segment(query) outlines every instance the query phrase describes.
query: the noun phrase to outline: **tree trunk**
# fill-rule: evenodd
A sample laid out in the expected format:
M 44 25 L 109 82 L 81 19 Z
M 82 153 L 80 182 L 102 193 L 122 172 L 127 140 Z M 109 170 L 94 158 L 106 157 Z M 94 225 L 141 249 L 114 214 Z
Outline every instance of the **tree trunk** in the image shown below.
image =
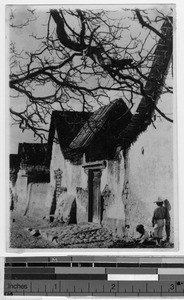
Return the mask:
M 148 125 L 150 125 L 152 117 L 163 87 L 170 63 L 172 55 L 172 42 L 173 44 L 172 37 L 173 32 L 172 27 L 172 18 L 168 18 L 163 24 L 161 29 L 162 33 L 165 37 L 165 39 L 160 38 L 154 53 L 154 58 L 150 73 L 149 74 L 148 79 L 146 83 L 144 88 L 145 94 L 141 100 L 136 112 L 132 117 L 131 121 L 126 128 L 122 131 L 121 136 L 120 143 L 123 149 L 130 147 L 131 142 L 136 140 L 140 133 L 141 133 L 147 129 Z

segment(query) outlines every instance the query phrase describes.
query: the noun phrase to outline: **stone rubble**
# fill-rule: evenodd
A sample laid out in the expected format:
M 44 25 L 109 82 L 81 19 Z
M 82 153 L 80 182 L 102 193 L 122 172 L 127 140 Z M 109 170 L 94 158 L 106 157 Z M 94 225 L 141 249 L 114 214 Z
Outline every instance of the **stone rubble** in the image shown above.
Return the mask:
M 49 220 L 44 219 L 40 219 L 30 218 L 26 216 L 22 216 L 13 213 L 11 217 L 10 232 L 10 248 L 27 248 L 25 249 L 33 248 L 31 249 L 38 248 L 84 248 L 140 248 L 140 246 L 131 243 L 124 240 L 120 240 L 117 236 L 104 227 L 99 224 L 91 223 L 76 224 L 72 224 L 68 225 L 57 222 L 49 222 Z M 161 247 L 166 248 L 173 248 L 173 244 L 165 244 Z M 15 218 L 16 222 L 13 222 Z
M 58 228 L 51 227 L 47 229 L 40 229 L 39 231 L 42 238 L 54 243 L 58 245 L 58 247 L 76 248 L 80 247 L 91 248 L 97 247 L 104 248 L 111 246 L 115 240 L 115 238 L 111 232 L 97 224 L 86 224 L 82 225 L 71 225 L 56 227 Z

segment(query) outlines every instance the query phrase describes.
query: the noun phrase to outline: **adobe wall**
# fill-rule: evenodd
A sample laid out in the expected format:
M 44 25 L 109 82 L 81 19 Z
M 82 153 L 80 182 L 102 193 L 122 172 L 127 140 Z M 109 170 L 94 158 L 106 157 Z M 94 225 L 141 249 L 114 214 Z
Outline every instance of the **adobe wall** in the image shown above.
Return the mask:
M 15 211 L 19 214 L 23 215 L 28 214 L 37 217 L 43 217 L 49 214 L 50 206 L 50 191 L 51 193 L 50 184 L 48 183 L 29 183 L 28 185 L 28 177 L 25 169 L 20 169 L 18 173 L 17 179 L 15 185 L 12 185 L 11 181 L 9 184 L 10 188 L 10 199 L 13 200 L 13 205 L 10 209 Z
M 142 134 L 130 149 L 128 155 L 128 164 L 127 175 L 128 179 L 126 183 L 126 192 L 124 190 L 123 201 L 127 206 L 127 217 L 126 222 L 129 228 L 129 236 L 135 235 L 135 228 L 137 224 L 143 224 L 149 232 L 153 230 L 151 222 L 153 212 L 156 207 L 156 203 L 152 203 L 160 196 L 165 199 L 167 198 L 171 204 L 172 209 L 171 212 L 171 220 L 172 232 L 173 234 L 174 212 L 174 201 L 173 194 L 174 190 L 173 173 L 173 137 L 172 124 L 164 122 L 161 122 L 156 129 L 151 125 L 148 127 L 147 131 Z M 126 201 L 125 193 L 128 193 L 128 197 Z M 170 239 L 173 240 L 173 235 Z M 175 204 L 175 210 L 176 208 L 176 202 Z
M 26 208 L 27 198 L 27 178 L 26 171 L 22 169 L 20 169 L 18 173 L 17 180 L 13 188 L 13 192 L 15 201 L 15 204 L 14 209 L 18 212 L 22 214 L 24 214 Z
M 81 165 L 75 165 L 71 164 L 69 160 L 65 160 L 63 155 L 61 151 L 60 145 L 56 143 L 53 143 L 52 150 L 52 155 L 50 167 L 50 183 L 52 187 L 55 187 L 56 179 L 56 173 L 55 173 L 59 168 L 62 172 L 61 177 L 61 184 L 62 188 L 67 188 L 67 191 L 71 194 L 76 195 L 76 187 L 79 186 L 85 188 L 86 188 L 87 184 L 87 176 L 84 172 L 84 171 L 81 167 Z
M 118 161 L 107 161 L 107 165 L 105 169 L 102 169 L 101 184 L 101 193 L 103 202 L 102 225 L 109 229 L 115 234 L 122 237 L 124 234 L 125 220 L 124 207 L 121 196 L 122 194 L 124 178 L 124 161 L 123 157 Z M 77 222 L 79 223 L 88 222 L 88 189 L 86 185 L 86 188 L 77 187 Z
M 50 187 L 53 193 L 54 190 L 60 190 L 60 196 L 57 196 L 55 207 L 55 217 L 62 216 L 63 220 L 63 215 L 61 212 L 61 208 L 66 206 L 65 201 L 72 198 L 76 200 L 76 216 L 78 224 L 88 222 L 88 178 L 87 171 L 85 174 L 84 168 L 80 165 L 72 165 L 69 161 L 64 159 L 59 144 L 54 143 L 52 149 L 51 170 L 50 179 L 51 177 Z M 122 156 L 117 162 L 111 161 L 107 162 L 106 168 L 102 170 L 101 183 L 101 192 L 104 204 L 103 207 L 103 225 L 109 228 L 115 233 L 121 236 L 124 234 L 124 227 L 125 221 L 124 208 L 121 197 L 122 193 L 124 178 L 124 160 Z M 57 185 L 56 180 L 57 182 L 56 176 L 57 172 L 60 173 L 60 188 Z
M 107 161 L 107 167 L 102 170 L 101 183 L 101 194 L 103 198 L 103 218 L 102 222 L 103 226 L 107 227 L 120 237 L 124 236 L 128 238 L 136 235 L 136 225 L 143 224 L 149 232 L 153 230 L 151 222 L 153 212 L 156 206 L 153 202 L 160 196 L 169 200 L 172 207 L 171 215 L 172 219 L 172 232 L 173 230 L 174 211 L 173 194 L 173 153 L 172 149 L 173 145 L 172 124 L 167 122 L 163 123 L 161 121 L 156 130 L 151 124 L 147 129 L 130 148 L 125 158 L 121 150 L 118 161 Z M 53 153 L 51 165 L 51 186 L 53 192 L 56 182 L 55 175 L 55 171 L 61 169 L 61 195 L 58 203 L 64 204 L 63 199 L 72 196 L 76 201 L 76 211 L 77 223 L 83 223 L 88 221 L 88 178 L 82 166 L 73 166 L 70 162 L 65 160 L 58 144 L 53 144 Z
M 45 217 L 49 215 L 50 208 L 50 204 L 46 200 L 48 197 L 49 190 L 50 186 L 49 183 L 29 183 L 28 185 L 27 198 L 27 202 L 25 211 L 25 215 L 43 219 L 43 217 Z
M 54 207 L 51 213 L 57 218 L 64 217 L 65 221 L 67 218 L 66 213 L 61 211 L 62 208 L 67 207 L 68 214 L 70 213 L 66 203 L 70 198 L 71 208 L 73 204 L 72 200 L 76 201 L 77 211 L 77 223 L 84 222 L 83 213 L 88 202 L 88 197 L 86 196 L 83 202 L 83 197 L 78 195 L 77 190 L 78 188 L 84 190 L 87 188 L 87 174 L 85 174 L 84 170 L 81 165 L 75 165 L 71 164 L 69 160 L 65 160 L 60 148 L 60 144 L 53 143 L 52 152 L 52 157 L 50 167 L 50 188 L 52 195 L 50 195 L 50 205 L 53 205 L 53 201 L 55 201 Z M 54 191 L 56 191 L 56 195 L 54 195 Z
M 124 206 L 122 200 L 122 195 L 124 179 L 125 174 L 124 165 L 124 159 L 121 153 L 118 161 L 107 161 L 107 167 L 103 170 L 102 174 L 101 183 L 101 191 L 104 202 L 103 209 L 103 218 L 102 223 L 105 227 L 109 228 L 116 234 L 121 237 L 124 236 L 125 221 L 125 217 Z

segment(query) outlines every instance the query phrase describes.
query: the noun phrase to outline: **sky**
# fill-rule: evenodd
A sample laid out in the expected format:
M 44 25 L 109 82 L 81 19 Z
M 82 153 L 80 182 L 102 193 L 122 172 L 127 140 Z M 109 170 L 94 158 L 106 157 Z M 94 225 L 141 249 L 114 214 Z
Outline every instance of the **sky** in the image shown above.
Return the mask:
M 12 41 L 16 43 L 16 46 L 19 52 L 26 49 L 31 52 L 33 50 L 38 48 L 37 44 L 31 37 L 31 33 L 39 33 L 39 36 L 45 36 L 46 26 L 48 19 L 48 14 L 43 12 L 48 11 L 50 7 L 42 6 L 43 7 L 37 6 L 12 6 L 7 9 L 7 14 L 14 14 L 15 18 L 14 19 L 14 24 L 19 25 L 27 21 L 31 14 L 30 11 L 36 9 L 33 16 L 30 17 L 34 20 L 35 15 L 39 17 L 38 20 L 31 21 L 29 25 L 22 29 L 13 29 L 7 30 L 8 42 Z M 19 142 L 40 142 L 40 140 L 34 137 L 33 133 L 29 130 L 26 130 L 23 132 L 16 126 L 12 124 L 12 120 L 10 118 L 9 135 L 9 153 L 17 153 L 18 145 Z M 160 109 L 164 109 L 165 112 L 172 113 L 173 107 L 172 96 L 167 94 L 167 96 L 163 95 L 159 102 Z M 23 109 L 28 100 L 24 97 L 22 98 L 10 100 L 10 107 L 14 108 L 19 111 Z M 115 99 L 120 96 L 118 92 L 114 92 L 110 94 L 113 101 Z M 121 7 L 116 7 L 112 5 L 109 9 L 117 9 L 117 16 L 120 12 Z M 158 6 L 159 9 L 168 10 L 168 6 Z M 48 88 L 41 88 L 41 93 L 48 92 Z M 133 32 L 136 36 L 136 30 L 138 33 L 138 29 L 135 26 Z M 136 109 L 139 102 L 133 107 L 133 114 Z M 171 80 L 171 75 L 168 80 Z M 39 27 L 39 32 L 37 31 Z M 130 8 L 130 6 L 127 7 Z M 39 25 L 42 24 L 42 26 Z

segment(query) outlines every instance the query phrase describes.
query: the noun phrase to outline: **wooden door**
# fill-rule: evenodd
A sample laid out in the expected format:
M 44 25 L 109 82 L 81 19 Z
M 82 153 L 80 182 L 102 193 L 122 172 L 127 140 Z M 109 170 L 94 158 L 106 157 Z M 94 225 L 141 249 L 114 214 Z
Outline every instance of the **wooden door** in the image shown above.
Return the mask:
M 100 223 L 101 221 L 101 213 L 102 209 L 101 204 L 101 195 L 100 191 L 101 177 L 101 171 L 99 170 L 89 170 L 88 184 L 89 192 L 88 214 L 88 220 L 89 222 Z

